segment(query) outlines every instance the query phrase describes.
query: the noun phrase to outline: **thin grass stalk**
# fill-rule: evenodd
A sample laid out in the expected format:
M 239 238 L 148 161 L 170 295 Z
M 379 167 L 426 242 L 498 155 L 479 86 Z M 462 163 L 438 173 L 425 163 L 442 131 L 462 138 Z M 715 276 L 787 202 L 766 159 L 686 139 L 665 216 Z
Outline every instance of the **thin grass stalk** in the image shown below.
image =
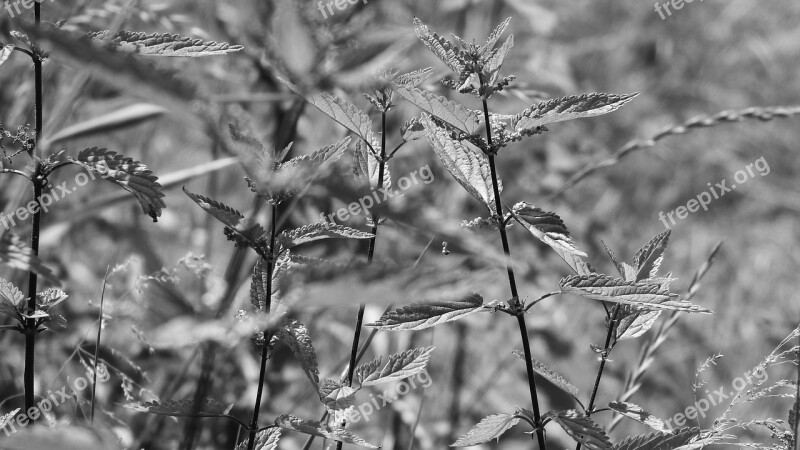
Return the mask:
M 110 266 L 108 266 L 104 277 L 100 301 L 100 308 L 98 322 L 98 327 L 95 344 L 95 349 L 93 365 L 93 376 L 91 398 L 91 402 L 90 423 L 93 423 L 95 412 L 96 386 L 97 386 L 97 370 L 101 337 L 103 321 L 104 305 L 104 300 Z
M 525 359 L 528 383 L 536 427 L 536 434 L 540 450 L 546 450 L 546 444 L 543 427 L 541 425 L 541 417 L 535 378 L 532 361 L 532 356 L 524 313 L 521 307 L 512 264 L 512 259 L 506 229 L 497 173 L 488 105 L 485 95 L 482 102 L 487 139 L 487 143 L 490 150 L 488 156 L 499 231 L 506 260 L 507 274 L 512 297 L 508 305 L 515 310 L 521 337 Z M 479 82 L 481 87 L 485 86 L 483 76 L 479 74 Z
M 798 450 L 798 441 L 800 441 L 798 438 L 798 424 L 800 421 L 800 332 L 798 335 L 798 347 L 796 351 L 797 376 L 796 381 L 796 396 L 794 408 L 794 427 L 793 431 L 794 437 L 794 450 Z
M 358 311 L 353 340 L 351 348 L 351 353 L 346 381 L 348 386 L 352 386 L 358 352 L 358 346 L 363 325 L 363 321 L 365 309 L 365 305 L 361 304 Z M 379 161 L 377 188 L 382 188 L 384 183 L 385 171 L 386 145 L 386 111 L 381 111 L 381 129 L 382 139 L 380 156 Z M 370 238 L 369 243 L 367 259 L 368 265 L 373 262 L 380 218 L 379 214 L 376 212 L 372 214 L 372 227 L 371 232 L 373 236 Z M 337 450 L 342 450 L 343 443 L 341 441 L 337 443 Z M 368 182 L 369 184 L 369 174 L 367 174 Z
M 258 430 L 258 420 L 266 374 L 266 366 L 269 355 L 269 344 L 271 337 L 269 331 L 265 330 L 262 348 L 259 380 L 252 419 L 250 427 L 247 450 L 254 450 L 256 437 Z M 272 287 L 272 275 L 274 268 L 274 254 L 276 235 L 278 209 L 277 204 L 273 204 L 271 214 L 270 241 L 267 257 L 267 284 L 265 306 L 265 313 L 269 313 L 271 307 Z

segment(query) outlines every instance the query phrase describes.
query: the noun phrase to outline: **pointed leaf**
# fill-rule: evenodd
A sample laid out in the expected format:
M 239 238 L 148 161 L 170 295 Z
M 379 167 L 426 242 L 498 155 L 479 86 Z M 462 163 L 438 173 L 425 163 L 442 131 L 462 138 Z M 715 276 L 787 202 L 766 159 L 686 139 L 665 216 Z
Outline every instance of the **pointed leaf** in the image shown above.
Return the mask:
M 425 125 L 421 122 L 419 118 L 415 117 L 404 123 L 403 127 L 401 127 L 401 135 L 404 141 L 411 141 L 421 139 L 426 137 L 426 129 Z
M 399 85 L 410 86 L 414 87 L 417 86 L 432 75 L 434 71 L 432 67 L 428 67 L 428 68 L 416 70 L 405 74 L 399 75 L 393 78 L 393 82 Z
M 18 319 L 26 310 L 25 296 L 17 287 L 7 280 L 0 279 L 0 314 L 5 315 L 14 319 Z
M 668 433 L 671 431 L 669 426 L 662 420 L 644 410 L 639 406 L 635 404 L 626 402 L 609 402 L 609 408 L 627 417 L 646 425 L 659 432 Z
M 613 447 L 614 450 L 673 450 L 690 443 L 693 438 L 698 435 L 698 430 L 689 428 L 676 429 L 671 433 L 654 432 L 649 434 L 629 437 L 625 439 Z
M 317 359 L 310 335 L 306 327 L 297 321 L 293 320 L 279 330 L 277 335 L 280 340 L 287 344 L 301 365 L 310 381 L 317 389 L 319 385 L 319 371 Z
M 320 399 L 329 411 L 341 411 L 354 406 L 356 389 L 352 388 L 334 380 L 328 379 L 324 379 L 319 387 L 319 391 Z
M 455 72 L 460 75 L 464 69 L 464 54 L 450 42 L 434 32 L 431 32 L 425 24 L 420 19 L 415 17 L 414 20 L 415 31 L 417 36 L 425 45 L 433 53 L 443 62 Z
M 361 386 L 371 386 L 379 384 L 402 380 L 416 375 L 425 371 L 434 347 L 424 347 L 410 350 L 388 356 L 387 365 L 379 371 L 373 372 L 361 380 Z
M 321 240 L 342 238 L 349 239 L 369 239 L 375 236 L 372 233 L 364 232 L 341 225 L 325 222 L 319 222 L 301 227 L 296 229 L 284 231 L 276 238 L 281 247 L 287 249 L 295 247 L 299 245 Z
M 244 48 L 240 45 L 233 45 L 183 36 L 177 34 L 163 33 L 149 33 L 129 31 L 119 31 L 111 38 L 108 30 L 87 33 L 87 38 L 109 44 L 122 51 L 145 55 L 176 57 L 197 57 L 227 54 L 240 51 Z
M 520 419 L 511 414 L 498 414 L 488 416 L 483 419 L 464 435 L 460 437 L 450 447 L 461 447 L 472 446 L 490 442 L 492 440 L 497 439 L 508 430 L 517 424 Z
M 371 376 L 377 372 L 382 362 L 382 356 L 379 355 L 374 359 L 368 363 L 366 363 L 356 367 L 354 374 L 356 380 L 358 381 L 359 385 L 363 385 L 364 380 Z
M 579 389 L 569 382 L 562 375 L 548 367 L 536 359 L 531 360 L 534 371 L 541 376 L 546 379 L 565 392 L 577 398 L 579 394 Z M 525 359 L 525 355 L 516 349 L 513 353 L 524 361 Z
M 346 100 L 339 98 L 327 93 L 322 92 L 315 94 L 304 94 L 294 85 L 288 81 L 281 78 L 278 78 L 284 85 L 297 94 L 305 98 L 307 101 L 329 117 L 357 135 L 363 140 L 371 143 L 372 139 L 372 131 L 373 125 L 368 115 Z
M 589 275 L 572 275 L 561 279 L 560 286 L 563 293 L 571 293 L 583 296 L 590 299 L 630 305 L 641 310 L 666 310 L 711 313 L 711 311 L 681 300 L 679 296 L 664 289 L 662 285 L 639 282 L 627 281 L 623 279 L 600 274 L 591 274 Z
M 543 419 L 550 418 L 561 426 L 575 441 L 584 445 L 589 450 L 598 450 L 611 449 L 612 445 L 608 437 L 602 429 L 593 421 L 588 417 L 576 410 L 568 410 L 564 411 L 548 412 Z
M 7 44 L 0 49 L 0 65 L 2 65 L 9 57 L 12 53 L 15 48 L 15 45 L 11 44 Z
M 282 431 L 282 428 L 274 427 L 258 432 L 256 436 L 254 450 L 277 450 Z M 249 439 L 245 439 L 236 446 L 235 450 L 248 450 Z
M 484 54 L 494 48 L 502 35 L 506 30 L 510 23 L 511 19 L 510 17 L 505 19 L 502 23 L 498 25 L 488 37 L 486 43 L 482 45 L 479 49 L 479 54 Z
M 162 199 L 165 195 L 162 191 L 162 187 L 158 182 L 158 178 L 142 163 L 103 148 L 92 147 L 81 151 L 76 159 L 69 158 L 69 162 L 79 165 L 90 171 L 99 175 L 105 179 L 120 186 L 134 195 L 142 207 L 144 213 L 150 216 L 155 223 L 165 205 Z
M 531 232 L 535 237 L 555 250 L 568 265 L 580 275 L 588 275 L 591 271 L 588 266 L 581 258 L 588 256 L 583 252 L 579 251 L 569 236 L 567 229 L 560 217 L 553 213 L 544 211 L 526 202 L 521 202 L 514 205 L 512 212 L 517 220 Z
M 508 37 L 502 46 L 494 50 L 489 54 L 490 56 L 486 62 L 483 69 L 487 76 L 486 81 L 490 84 L 494 84 L 499 77 L 499 73 L 504 63 L 514 44 L 513 35 Z
M 11 423 L 12 421 L 20 410 L 20 408 L 17 408 L 4 415 L 0 416 L 0 430 L 4 429 L 7 423 Z
M 449 133 L 444 129 L 439 127 L 426 117 L 423 119 L 427 132 L 428 140 L 432 148 L 445 167 L 462 186 L 474 197 L 483 203 L 489 210 L 493 211 L 495 201 L 489 164 L 485 155 L 458 141 L 452 139 Z
M 14 233 L 6 230 L 0 238 L 0 262 L 17 269 L 27 271 L 33 271 L 49 283 L 55 285 L 59 285 L 60 283 L 53 273 L 38 257 L 34 255 L 30 247 Z
M 380 447 L 370 444 L 363 439 L 343 429 L 329 426 L 316 421 L 306 420 L 302 419 L 290 414 L 286 414 L 276 418 L 274 424 L 282 428 L 314 436 L 322 437 L 336 441 L 357 445 L 368 448 L 378 448 Z
M 198 403 L 193 400 L 171 400 L 161 401 L 135 402 L 123 405 L 125 408 L 140 412 L 144 412 L 153 414 L 179 417 L 188 416 L 200 417 L 207 416 L 228 416 L 234 404 L 226 405 L 214 400 L 208 399 L 201 399 Z
M 616 254 L 601 240 L 601 244 L 602 244 L 609 257 L 612 261 L 619 272 L 620 276 L 625 277 L 625 273 L 623 269 L 622 264 Z
M 415 303 L 383 314 L 376 322 L 365 326 L 391 331 L 417 331 L 462 318 L 466 316 L 483 310 L 483 298 L 477 294 L 473 294 L 456 301 L 448 301 L 424 303 Z
M 625 305 L 620 310 L 623 315 L 622 319 L 619 319 L 615 330 L 616 340 L 619 341 L 636 338 L 642 335 L 652 327 L 660 315 L 661 311 L 640 311 L 631 306 Z
M 267 282 L 270 276 L 268 272 L 268 264 L 265 263 L 263 259 L 259 259 L 256 263 L 253 270 L 250 289 L 250 297 L 251 303 L 256 310 L 261 311 L 266 311 L 268 298 L 267 291 Z
M 249 242 L 254 243 L 266 232 L 259 224 L 243 215 L 238 211 L 222 203 L 207 197 L 190 192 L 184 186 L 183 190 L 187 195 L 204 210 L 218 220 L 228 228 Z
M 379 172 L 380 164 L 368 147 L 360 140 L 356 145 L 353 162 L 353 170 L 357 179 L 368 179 L 369 183 L 371 189 L 376 190 L 378 187 Z M 388 191 L 391 187 L 391 176 L 388 162 L 384 163 L 383 185 L 382 187 Z
M 663 259 L 663 255 L 667 247 L 671 230 L 667 230 L 657 235 L 641 248 L 636 254 L 633 261 L 636 271 L 636 281 L 655 277 Z
M 638 95 L 637 93 L 619 95 L 602 93 L 592 93 L 562 97 L 537 104 L 515 116 L 512 120 L 512 126 L 515 131 L 529 130 L 552 123 L 602 115 L 615 111 Z
M 436 117 L 451 126 L 468 135 L 472 135 L 479 131 L 479 117 L 476 112 L 446 98 L 414 87 L 402 86 L 398 86 L 395 91 L 402 97 L 427 113 Z
M 47 139 L 48 143 L 52 144 L 69 139 L 74 139 L 102 133 L 106 133 L 127 127 L 135 126 L 145 121 L 159 116 L 168 111 L 160 106 L 144 103 L 138 103 L 102 115 L 70 126 L 59 131 Z

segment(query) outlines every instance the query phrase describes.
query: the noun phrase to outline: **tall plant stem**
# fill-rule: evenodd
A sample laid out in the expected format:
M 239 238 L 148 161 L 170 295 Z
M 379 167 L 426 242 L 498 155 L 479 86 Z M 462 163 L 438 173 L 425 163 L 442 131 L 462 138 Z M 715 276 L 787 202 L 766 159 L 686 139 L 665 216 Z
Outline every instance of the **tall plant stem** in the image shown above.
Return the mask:
M 25 365 L 23 377 L 24 381 L 25 405 L 26 410 L 34 407 L 35 397 L 34 389 L 35 339 L 38 326 L 35 319 L 27 319 L 25 323 Z M 35 138 L 36 146 L 32 151 L 34 157 L 42 136 L 43 107 L 42 61 L 39 55 L 34 53 L 33 57 L 35 86 Z M 32 255 L 35 259 L 39 253 L 39 245 L 41 214 L 41 208 L 36 208 L 32 218 L 31 245 Z M 36 309 L 37 275 L 32 269 L 29 273 L 28 296 L 28 311 L 32 313 Z M 39 177 L 40 165 L 36 161 L 32 180 L 34 201 L 38 201 L 42 194 L 43 182 Z M 41 20 L 41 4 L 37 2 L 34 6 L 35 21 L 36 27 L 40 26 Z
M 598 371 L 586 412 L 587 417 L 591 416 L 601 380 L 610 351 L 611 340 L 614 334 L 617 316 L 619 311 L 619 305 L 615 305 L 613 309 L 613 313 L 609 316 L 610 318 L 608 325 L 607 333 Z M 581 450 L 582 445 L 579 441 L 576 446 L 576 450 Z
M 258 420 L 266 374 L 266 367 L 269 355 L 269 343 L 271 339 L 269 332 L 265 330 L 261 356 L 261 363 L 260 367 L 259 380 L 252 419 L 249 432 L 248 446 L 246 450 L 254 450 L 256 437 L 258 429 Z M 270 242 L 267 261 L 267 282 L 265 306 L 265 313 L 269 313 L 271 307 L 272 287 L 272 275 L 274 268 L 274 252 L 276 236 L 278 209 L 276 204 L 273 204 L 271 214 Z
M 358 310 L 348 369 L 347 380 L 348 386 L 352 386 L 355 368 L 357 363 L 358 349 L 363 322 L 365 309 L 365 305 L 361 304 Z M 386 112 L 382 110 L 381 117 L 381 127 L 382 137 L 379 166 L 378 173 L 377 188 L 382 188 L 384 183 L 385 171 L 386 145 Z M 378 213 L 373 213 L 372 218 L 372 227 L 371 232 L 373 235 L 369 242 L 367 259 L 367 263 L 371 264 L 374 258 L 375 249 L 380 218 Z M 337 442 L 337 450 L 342 450 L 343 442 Z M 368 183 L 370 177 L 367 172 Z
M 798 441 L 800 441 L 798 437 L 798 433 L 800 420 L 800 333 L 798 333 L 798 348 L 796 352 L 796 357 L 795 361 L 797 364 L 797 377 L 796 381 L 797 385 L 796 394 L 796 400 L 794 408 L 794 450 L 798 450 Z
M 546 445 L 543 428 L 541 426 L 541 417 L 535 378 L 532 361 L 532 357 L 526 323 L 523 310 L 520 302 L 512 264 L 512 259 L 504 219 L 503 207 L 500 195 L 489 113 L 487 101 L 485 96 L 482 101 L 488 146 L 490 150 L 488 156 L 499 231 L 505 256 L 508 279 L 512 297 L 508 305 L 515 309 L 524 352 L 528 382 L 535 422 L 537 426 L 536 434 L 540 450 L 546 450 Z M 479 81 L 482 87 L 484 83 L 483 77 L 479 75 Z

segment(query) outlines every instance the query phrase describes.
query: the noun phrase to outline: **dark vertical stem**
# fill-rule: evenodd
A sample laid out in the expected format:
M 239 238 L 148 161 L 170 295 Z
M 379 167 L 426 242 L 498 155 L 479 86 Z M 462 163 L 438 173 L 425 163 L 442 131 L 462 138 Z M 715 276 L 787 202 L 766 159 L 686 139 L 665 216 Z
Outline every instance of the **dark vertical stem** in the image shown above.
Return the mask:
M 353 378 L 357 362 L 358 350 L 365 308 L 365 304 L 361 304 L 358 311 L 348 368 L 347 381 L 348 386 L 352 386 Z M 386 111 L 382 111 L 381 116 L 381 130 L 382 134 L 381 147 L 378 172 L 377 189 L 383 188 L 385 173 L 386 143 Z M 380 217 L 378 213 L 372 213 L 372 220 L 373 223 L 371 231 L 373 235 L 369 242 L 367 261 L 368 264 L 372 263 L 374 256 Z M 337 442 L 337 450 L 342 450 L 343 442 Z M 370 183 L 369 176 L 367 172 L 368 183 Z
M 261 363 L 259 377 L 259 381 L 252 419 L 249 432 L 248 450 L 254 450 L 256 437 L 258 429 L 258 420 L 266 374 L 266 367 L 268 356 L 269 343 L 271 339 L 269 332 L 265 330 L 261 356 Z M 277 205 L 273 203 L 271 212 L 270 245 L 268 250 L 267 269 L 267 283 L 265 307 L 265 313 L 269 313 L 271 306 L 272 288 L 272 273 L 274 269 L 274 253 L 276 234 L 278 210 Z
M 27 319 L 25 323 L 25 365 L 23 377 L 24 379 L 25 405 L 26 411 L 34 406 L 34 388 L 35 340 L 37 324 L 35 319 Z M 36 147 L 31 151 L 35 154 L 42 136 L 43 108 L 42 62 L 39 55 L 35 52 L 33 56 L 35 84 L 35 137 Z M 31 247 L 33 258 L 37 257 L 39 252 L 39 243 L 41 212 L 38 207 L 32 218 Z M 28 311 L 32 313 L 36 307 L 37 275 L 32 269 L 29 273 L 28 298 Z M 37 161 L 32 179 L 34 200 L 38 201 L 42 193 L 43 182 L 39 178 L 40 166 Z M 41 19 L 41 4 L 37 2 L 34 6 L 35 25 L 40 27 Z
M 591 416 L 601 380 L 610 351 L 611 340 L 614 334 L 617 317 L 620 309 L 619 305 L 615 305 L 613 309 L 613 313 L 609 315 L 610 319 L 607 328 L 607 334 L 598 371 L 586 412 L 587 417 Z M 579 441 L 576 446 L 576 450 L 581 450 L 582 445 Z
M 459 437 L 454 434 L 458 427 L 461 415 L 460 406 L 460 395 L 463 388 L 467 353 L 466 351 L 467 327 L 463 322 L 455 322 L 456 331 L 455 350 L 453 356 L 451 386 L 452 397 L 449 410 L 450 436 L 448 442 L 453 442 Z
M 540 450 L 546 450 L 546 445 L 543 428 L 541 426 L 541 417 L 538 398 L 529 340 L 525 318 L 520 302 L 512 264 L 512 259 L 507 236 L 502 203 L 499 190 L 499 185 L 496 167 L 488 105 L 485 95 L 482 100 L 487 139 L 489 149 L 488 156 L 499 231 L 506 260 L 507 273 L 512 297 L 508 304 L 517 311 L 517 319 L 524 352 L 528 382 L 534 417 L 534 421 L 538 427 L 536 431 L 538 443 Z M 483 78 L 479 73 L 479 80 L 481 87 L 485 86 Z

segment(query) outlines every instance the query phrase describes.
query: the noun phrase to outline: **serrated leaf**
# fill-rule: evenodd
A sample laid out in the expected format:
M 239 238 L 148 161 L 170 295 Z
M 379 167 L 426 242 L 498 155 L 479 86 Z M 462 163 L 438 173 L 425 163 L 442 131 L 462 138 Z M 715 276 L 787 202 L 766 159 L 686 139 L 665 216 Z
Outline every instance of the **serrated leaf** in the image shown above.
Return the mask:
M 612 302 L 621 304 L 630 305 L 641 310 L 664 310 L 711 313 L 708 309 L 702 308 L 689 302 L 681 300 L 679 296 L 664 289 L 662 285 L 643 282 L 626 281 L 625 279 L 599 274 L 592 274 L 588 275 L 572 275 L 561 279 L 560 286 L 563 293 L 571 293 L 595 300 Z
M 618 320 L 615 331 L 616 340 L 619 341 L 636 338 L 642 335 L 652 327 L 660 315 L 661 311 L 640 311 L 633 307 L 627 305 L 623 305 L 620 311 L 623 317 Z
M 278 77 L 278 79 L 291 90 L 304 98 L 311 104 L 329 117 L 357 135 L 363 140 L 371 143 L 372 139 L 372 131 L 373 127 L 372 122 L 367 114 L 346 100 L 339 98 L 327 93 L 323 92 L 307 95 L 303 93 L 294 85 L 288 81 Z
M 579 389 L 567 380 L 562 375 L 548 367 L 536 359 L 531 359 L 532 365 L 535 372 L 552 383 L 565 392 L 577 398 L 579 394 Z M 525 354 L 515 349 L 513 352 L 516 356 L 525 361 Z
M 4 279 L 0 279 L 0 314 L 5 315 L 14 319 L 18 319 L 26 311 L 25 295 L 12 283 Z
M 403 140 L 407 142 L 424 138 L 426 135 L 426 127 L 419 118 L 415 117 L 405 122 L 401 129 L 401 135 Z
M 298 361 L 315 388 L 318 388 L 320 384 L 318 363 L 313 344 L 308 331 L 306 327 L 297 321 L 293 320 L 284 326 L 278 331 L 277 335 L 280 340 L 287 344 Z
M 140 412 L 144 412 L 153 414 L 179 417 L 188 416 L 202 417 L 205 416 L 228 416 L 234 404 L 227 405 L 211 399 L 201 399 L 200 401 L 190 400 L 162 400 L 143 402 L 135 402 L 122 405 L 126 408 Z
M 461 142 L 453 140 L 448 132 L 435 124 L 428 117 L 423 118 L 427 132 L 428 140 L 434 152 L 446 168 L 456 180 L 460 184 L 474 197 L 483 203 L 491 212 L 495 206 L 495 202 L 490 169 L 486 156 L 482 153 L 467 146 Z
M 788 424 L 790 425 L 790 429 L 795 430 L 797 429 L 797 416 L 796 416 L 798 409 L 798 403 L 796 400 L 794 405 L 790 410 L 788 416 Z M 797 436 L 795 436 L 795 439 L 797 439 Z
M 569 236 L 568 230 L 559 216 L 551 212 L 547 212 L 525 202 L 521 202 L 514 205 L 512 212 L 517 220 L 524 226 L 538 239 L 552 248 L 578 275 L 588 275 L 591 271 L 581 258 L 587 256 L 584 252 L 580 251 Z
M 330 426 L 317 421 L 305 420 L 290 414 L 284 414 L 275 419 L 275 425 L 288 430 L 295 431 L 314 436 L 322 437 L 336 441 L 357 445 L 368 448 L 379 448 L 379 447 L 369 443 L 363 439 L 343 429 Z
M 498 439 L 503 434 L 518 423 L 520 419 L 511 414 L 498 414 L 488 416 L 484 418 L 464 435 L 460 437 L 452 444 L 449 445 L 452 447 L 461 447 L 472 446 L 486 443 L 494 439 Z
M 161 209 L 166 207 L 162 199 L 165 195 L 162 191 L 162 187 L 158 182 L 158 178 L 142 163 L 103 148 L 92 147 L 81 151 L 77 158 L 67 158 L 70 163 L 77 164 L 109 181 L 118 185 L 135 196 L 142 207 L 143 212 L 151 217 L 155 223 L 161 214 Z
M 379 175 L 380 164 L 364 142 L 360 141 L 356 143 L 353 160 L 353 172 L 357 179 L 363 179 L 368 180 L 370 188 L 374 190 L 378 188 Z M 384 168 L 383 181 L 383 189 L 387 190 L 391 189 L 391 175 L 389 169 L 388 161 L 383 164 Z M 378 152 L 381 149 L 377 148 Z
M 429 30 L 428 28 L 419 18 L 415 17 L 413 22 L 415 27 L 415 32 L 418 37 L 430 51 L 434 53 L 437 57 L 455 72 L 460 75 L 465 66 L 464 61 L 465 56 L 456 46 L 436 33 Z
M 122 51 L 145 55 L 175 57 L 197 57 L 228 54 L 241 51 L 243 46 L 215 42 L 168 33 L 151 33 L 128 31 L 119 31 L 111 38 L 108 30 L 89 32 L 86 36 L 90 39 L 111 45 Z
M 55 285 L 59 285 L 60 283 L 53 273 L 38 257 L 34 255 L 28 244 L 21 239 L 15 234 L 9 231 L 5 231 L 0 238 L 0 262 L 17 269 L 27 271 L 33 271 L 49 283 Z
M 615 111 L 636 97 L 639 93 L 623 94 L 592 93 L 562 97 L 537 104 L 516 115 L 512 120 L 512 128 L 517 132 L 534 129 L 548 124 L 571 120 L 602 115 Z
M 577 442 L 581 443 L 589 450 L 598 450 L 611 449 L 612 445 L 608 437 L 602 429 L 593 421 L 588 417 L 576 410 L 568 410 L 564 411 L 548 412 L 543 419 L 550 418 L 555 422 L 559 424 L 564 431 Z
M 74 139 L 102 133 L 106 133 L 123 128 L 137 125 L 147 120 L 155 118 L 168 111 L 160 106 L 144 103 L 134 104 L 70 126 L 59 131 L 52 136 L 46 138 L 49 145 L 68 139 Z
M 360 379 L 361 386 L 372 386 L 385 383 L 402 380 L 416 375 L 425 371 L 434 347 L 423 347 L 394 354 L 389 356 L 386 365 L 379 371 L 375 371 Z
M 251 303 L 256 310 L 261 311 L 266 311 L 268 298 L 267 291 L 267 281 L 271 274 L 268 273 L 268 264 L 263 259 L 259 259 L 254 266 L 253 273 L 251 278 L 250 295 Z
M 396 89 L 397 94 L 427 113 L 468 135 L 474 135 L 479 129 L 479 116 L 476 112 L 446 98 L 414 87 L 398 86 Z
M 222 203 L 207 197 L 190 192 L 184 186 L 183 190 L 187 196 L 200 206 L 204 210 L 218 220 L 229 229 L 233 230 L 244 239 L 251 243 L 255 243 L 266 231 L 256 222 L 246 217 L 238 211 Z
M 488 76 L 486 80 L 489 84 L 494 84 L 497 80 L 499 76 L 500 70 L 504 64 L 505 60 L 514 44 L 513 35 L 508 37 L 501 47 L 492 51 L 488 59 L 484 65 L 484 71 Z
M 15 45 L 11 44 L 7 44 L 0 49 L 0 65 L 2 65 L 10 56 L 15 48 Z
M 368 363 L 366 363 L 356 367 L 354 374 L 355 379 L 358 381 L 359 385 L 362 385 L 363 381 L 369 377 L 376 372 L 377 372 L 382 362 L 382 356 L 380 355 Z
M 17 408 L 4 415 L 0 416 L 0 430 L 4 428 L 5 428 L 6 424 L 11 422 L 15 418 L 17 414 L 20 410 L 20 408 Z
M 602 244 L 609 257 L 619 272 L 620 276 L 625 277 L 625 274 L 621 262 L 615 253 L 601 240 L 601 244 Z
M 664 421 L 644 410 L 638 405 L 626 402 L 609 402 L 609 408 L 627 417 L 637 421 L 659 432 L 668 433 L 670 432 L 670 428 Z
M 426 68 L 417 70 L 400 75 L 394 77 L 392 81 L 398 85 L 411 86 L 417 86 L 432 75 L 434 71 L 431 67 Z
M 667 230 L 657 235 L 641 248 L 636 254 L 633 261 L 636 271 L 636 281 L 655 277 L 663 259 L 663 255 L 667 247 L 671 230 Z
M 325 379 L 320 383 L 319 390 L 320 399 L 329 411 L 341 411 L 354 406 L 356 389 L 353 388 L 331 379 Z
M 304 244 L 326 239 L 369 239 L 375 236 L 372 233 L 364 232 L 345 226 L 326 222 L 320 222 L 307 225 L 291 230 L 285 230 L 277 237 L 277 241 L 283 249 L 289 249 Z
M 415 331 L 429 328 L 444 323 L 456 320 L 483 310 L 483 298 L 477 294 L 472 294 L 459 300 L 422 303 L 416 303 L 393 310 L 382 315 L 377 321 L 365 326 L 390 331 Z
M 277 450 L 282 431 L 282 428 L 274 427 L 258 432 L 255 439 L 254 450 Z M 248 450 L 249 439 L 245 439 L 238 444 L 235 450 Z
M 629 437 L 625 439 L 613 447 L 613 450 L 673 450 L 689 443 L 698 433 L 697 429 L 685 428 L 675 430 L 671 433 L 654 432 L 649 434 Z
M 502 35 L 506 30 L 509 24 L 510 24 L 511 18 L 509 17 L 499 24 L 488 37 L 486 42 L 479 48 L 479 54 L 484 54 L 494 48 Z
M 37 308 L 47 312 L 52 308 L 67 299 L 68 295 L 60 289 L 51 288 L 37 294 Z

